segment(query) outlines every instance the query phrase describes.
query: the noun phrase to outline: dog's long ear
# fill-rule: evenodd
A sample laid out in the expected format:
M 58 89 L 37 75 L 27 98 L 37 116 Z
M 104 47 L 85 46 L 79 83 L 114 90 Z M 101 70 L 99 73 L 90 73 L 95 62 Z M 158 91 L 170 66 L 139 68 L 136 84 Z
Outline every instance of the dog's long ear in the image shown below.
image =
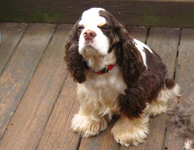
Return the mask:
M 141 73 L 145 68 L 142 58 L 140 53 L 135 45 L 134 40 L 133 38 L 129 36 L 129 34 L 127 30 L 112 14 L 107 11 L 101 11 L 100 14 L 102 16 L 105 18 L 106 18 L 108 24 L 110 24 L 112 32 L 110 32 L 110 43 L 111 43 L 109 52 L 113 50 L 114 49 L 116 50 L 117 62 L 117 63 L 120 67 L 122 71 L 124 79 L 128 87 L 138 80 L 139 77 Z
M 111 47 L 115 47 L 116 51 L 117 61 L 117 63 L 120 67 L 122 71 L 124 79 L 128 87 L 132 85 L 133 85 L 133 83 L 137 81 L 140 75 L 145 68 L 141 55 L 134 42 L 134 38 L 130 37 L 128 32 L 126 28 L 112 15 L 111 16 L 112 21 L 114 28 L 114 35 L 113 46 Z
M 74 26 L 72 31 L 66 43 L 65 49 L 66 47 L 65 54 L 65 59 L 67 67 L 67 68 L 71 74 L 74 79 L 75 80 L 79 83 L 81 83 L 85 81 L 86 79 L 84 72 L 85 68 L 85 64 L 82 57 L 79 53 L 78 48 L 78 40 L 80 33 L 78 32 L 81 32 L 77 29 L 78 23 L 80 19 L 79 19 Z
M 122 71 L 123 75 L 123 77 L 128 87 L 132 85 L 139 79 L 140 75 L 145 68 L 142 58 L 140 53 L 135 45 L 133 38 L 129 37 L 128 32 L 127 34 L 125 30 L 122 26 L 118 28 L 118 31 L 116 37 L 117 35 L 120 40 L 120 42 L 116 48 L 117 63 L 120 67 Z

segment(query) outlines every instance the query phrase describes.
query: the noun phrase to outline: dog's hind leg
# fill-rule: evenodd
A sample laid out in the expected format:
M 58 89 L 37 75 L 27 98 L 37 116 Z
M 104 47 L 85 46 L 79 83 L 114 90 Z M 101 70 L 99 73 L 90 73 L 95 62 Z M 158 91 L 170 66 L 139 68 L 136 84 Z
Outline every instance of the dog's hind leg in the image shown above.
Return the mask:
M 180 86 L 176 83 L 175 82 L 173 86 L 171 86 L 167 83 L 169 82 L 165 83 L 165 85 L 164 89 L 162 89 L 158 95 L 157 99 L 151 102 L 150 105 L 149 109 L 147 109 L 147 114 L 149 114 L 149 115 L 154 117 L 163 113 L 166 112 L 167 108 L 167 104 L 168 100 L 172 98 L 178 97 L 182 96 L 180 94 Z

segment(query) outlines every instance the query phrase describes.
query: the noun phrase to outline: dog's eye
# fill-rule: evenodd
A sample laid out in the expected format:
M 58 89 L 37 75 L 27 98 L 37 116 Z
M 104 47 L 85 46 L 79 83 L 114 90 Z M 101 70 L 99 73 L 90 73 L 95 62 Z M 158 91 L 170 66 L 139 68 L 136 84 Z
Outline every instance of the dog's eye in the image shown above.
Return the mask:
M 110 26 L 106 25 L 102 25 L 104 26 L 98 26 L 101 30 L 105 31 L 109 31 L 110 30 Z
M 84 28 L 84 26 L 78 26 L 78 31 L 80 31 L 81 32 Z

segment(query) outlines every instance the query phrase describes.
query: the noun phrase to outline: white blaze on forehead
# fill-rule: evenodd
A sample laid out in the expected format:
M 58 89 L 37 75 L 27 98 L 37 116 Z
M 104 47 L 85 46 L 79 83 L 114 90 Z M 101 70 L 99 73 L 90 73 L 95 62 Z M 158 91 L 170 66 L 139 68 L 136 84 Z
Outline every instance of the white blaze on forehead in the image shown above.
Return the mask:
M 99 11 L 104 10 L 102 11 L 106 11 L 102 8 L 91 8 L 91 9 L 84 11 L 81 18 L 80 22 L 77 24 L 82 25 L 85 27 L 96 26 L 101 26 L 105 24 L 106 24 L 106 19 L 102 17 L 99 15 Z
M 145 44 L 136 39 L 134 39 L 134 42 L 137 48 L 141 54 L 144 64 L 146 67 L 147 68 L 146 58 L 145 49 L 146 48 L 149 52 L 153 54 L 152 50 Z
M 103 55 L 103 56 L 108 54 L 109 46 L 109 40 L 108 38 L 102 31 L 99 27 L 100 26 L 102 26 L 106 24 L 106 20 L 105 18 L 100 16 L 99 12 L 102 10 L 102 11 L 106 11 L 104 9 L 100 8 L 91 8 L 91 9 L 84 11 L 81 17 L 81 21 L 77 24 L 84 27 L 84 28 L 81 32 L 79 39 L 79 48 L 78 46 L 79 53 L 86 56 L 88 51 L 87 51 L 89 47 L 88 46 L 88 45 L 92 47 L 92 49 L 93 49 L 101 55 Z M 96 34 L 95 38 L 91 41 L 86 41 L 83 35 L 88 29 L 94 31 Z

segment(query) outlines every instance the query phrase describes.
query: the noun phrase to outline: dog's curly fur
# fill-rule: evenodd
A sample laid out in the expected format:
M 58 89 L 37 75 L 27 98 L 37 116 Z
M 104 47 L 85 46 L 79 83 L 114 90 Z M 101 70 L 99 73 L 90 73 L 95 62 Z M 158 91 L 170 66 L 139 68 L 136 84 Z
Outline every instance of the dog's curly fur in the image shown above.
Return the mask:
M 81 83 L 85 81 L 86 79 L 84 72 L 85 68 L 85 64 L 81 55 L 79 54 L 78 49 L 78 37 L 80 33 L 79 30 L 75 29 L 77 28 L 77 25 L 80 19 L 79 19 L 76 24 L 75 24 L 69 37 L 66 43 L 65 49 L 66 47 L 65 55 L 66 53 L 65 59 L 67 66 L 68 69 L 72 75 L 73 78 L 79 83 Z
M 113 128 L 112 132 L 117 142 L 128 147 L 129 144 L 137 145 L 144 141 L 149 130 L 148 125 L 149 115 L 155 116 L 166 111 L 166 104 L 168 99 L 179 95 L 179 86 L 175 83 L 173 79 L 168 78 L 166 67 L 163 63 L 159 55 L 152 50 L 146 45 L 131 37 L 125 27 L 109 12 L 103 9 L 92 8 L 91 10 L 84 12 L 81 18 L 75 24 L 67 42 L 65 54 L 66 54 L 65 59 L 68 69 L 75 81 L 79 83 L 77 95 L 81 105 L 79 113 L 73 118 L 72 125 L 73 130 L 80 133 L 86 137 L 97 134 L 106 128 L 106 123 L 104 119 L 107 114 L 110 120 L 115 113 L 119 114 L 121 117 Z M 105 26 L 96 26 L 91 29 L 96 29 L 99 33 L 103 32 L 103 37 L 107 38 L 109 42 L 106 55 L 100 55 L 94 46 L 95 51 L 94 55 L 95 61 L 95 65 L 91 67 L 88 61 L 89 58 L 81 54 L 79 45 L 82 37 L 87 28 L 87 23 L 80 27 L 80 21 L 88 12 L 93 15 L 93 11 L 98 12 L 94 15 L 101 19 L 105 18 L 106 22 Z M 105 62 L 116 63 L 115 67 L 110 71 L 100 76 L 90 71 L 89 67 L 94 70 L 97 65 L 101 70 L 100 65 L 106 67 Z M 82 29 L 84 26 L 86 29 Z
M 183 139 L 191 144 L 189 149 L 186 143 L 185 145 L 185 149 L 192 150 L 190 149 L 194 149 L 194 99 L 191 99 L 189 103 L 188 101 L 183 103 L 184 102 L 179 103 L 174 100 L 173 101 L 174 104 L 169 105 L 169 107 L 167 113 L 169 118 L 168 119 L 168 125 L 170 128 L 176 135 L 177 136 Z

